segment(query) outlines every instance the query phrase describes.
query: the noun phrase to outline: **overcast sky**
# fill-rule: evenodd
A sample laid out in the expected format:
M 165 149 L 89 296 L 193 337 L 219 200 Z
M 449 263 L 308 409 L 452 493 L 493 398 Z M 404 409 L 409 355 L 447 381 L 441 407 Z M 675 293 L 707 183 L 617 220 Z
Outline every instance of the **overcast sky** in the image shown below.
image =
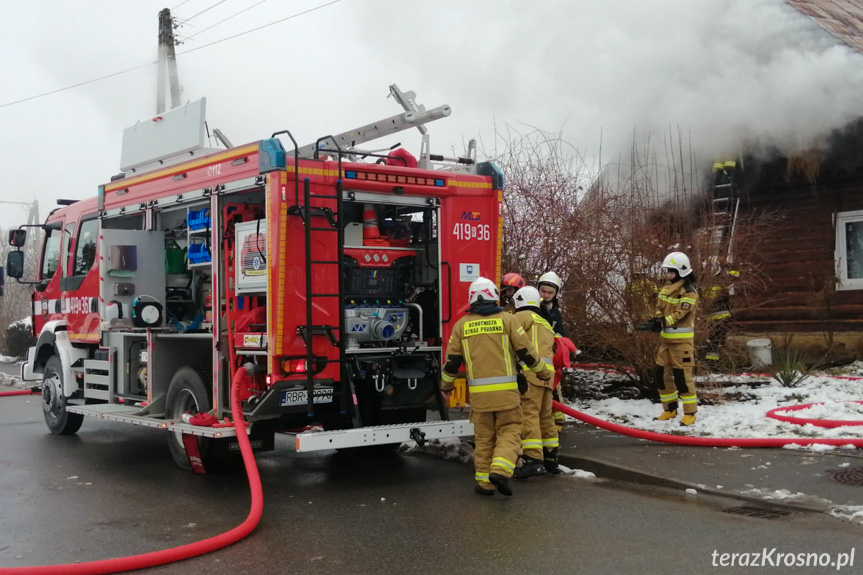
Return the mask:
M 395 101 L 386 98 L 391 82 L 415 91 L 427 108 L 449 103 L 453 116 L 430 125 L 433 153 L 461 152 L 463 141 L 479 137 L 491 149 L 495 123 L 563 131 L 566 139 L 589 157 L 595 157 L 602 136 L 604 157 L 626 147 L 634 134 L 660 134 L 679 128 L 690 134 L 697 156 L 711 163 L 714 155 L 737 149 L 741 141 L 756 140 L 792 150 L 811 145 L 819 135 L 862 114 L 863 60 L 780 0 L 521 0 L 344 0 L 274 26 L 186 54 L 181 52 L 326 4 L 331 0 L 269 0 L 209 30 L 203 30 L 261 0 L 175 0 L 167 5 L 179 19 L 192 18 L 177 31 L 186 42 L 176 49 L 184 102 L 207 96 L 209 128 L 221 128 L 236 145 L 265 137 L 277 130 L 290 129 L 302 144 L 401 112 Z M 0 200 L 41 200 L 43 218 L 57 197 L 85 198 L 118 171 L 122 128 L 155 115 L 157 15 L 164 1 L 60 0 L 0 0 L 0 127 Z M 4 104 L 152 62 L 150 66 L 98 82 L 13 105 Z M 17 206 L 0 206 L 0 228 L 23 222 L 25 215 Z M 384 145 L 401 141 L 418 154 L 418 138 L 413 133 L 384 141 Z

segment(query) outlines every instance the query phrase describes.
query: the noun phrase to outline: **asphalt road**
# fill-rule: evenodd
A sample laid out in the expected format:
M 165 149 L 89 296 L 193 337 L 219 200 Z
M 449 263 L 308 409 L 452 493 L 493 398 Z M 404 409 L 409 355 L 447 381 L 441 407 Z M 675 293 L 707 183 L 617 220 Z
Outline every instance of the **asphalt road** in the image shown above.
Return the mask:
M 191 560 L 141 571 L 154 574 L 271 573 L 325 574 L 552 573 L 696 573 L 712 569 L 723 553 L 759 552 L 776 547 L 778 553 L 848 553 L 856 546 L 854 573 L 863 563 L 862 527 L 818 514 L 800 514 L 774 521 L 739 517 L 721 512 L 736 503 L 675 492 L 566 477 L 538 478 L 517 485 L 515 498 L 483 498 L 472 493 L 472 468 L 466 464 L 417 457 L 335 453 L 295 454 L 289 438 L 281 437 L 275 453 L 258 456 L 265 498 L 263 519 L 252 536 L 228 548 Z M 134 554 L 185 544 L 226 531 L 243 521 L 248 512 L 248 489 L 243 472 L 198 477 L 175 467 L 168 453 L 163 432 L 87 418 L 77 437 L 50 436 L 42 421 L 38 397 L 0 398 L 0 567 L 76 562 Z M 792 569 L 795 573 L 836 573 L 836 566 Z M 762 572 L 763 568 L 724 568 L 723 573 Z M 792 571 L 779 565 L 776 572 Z

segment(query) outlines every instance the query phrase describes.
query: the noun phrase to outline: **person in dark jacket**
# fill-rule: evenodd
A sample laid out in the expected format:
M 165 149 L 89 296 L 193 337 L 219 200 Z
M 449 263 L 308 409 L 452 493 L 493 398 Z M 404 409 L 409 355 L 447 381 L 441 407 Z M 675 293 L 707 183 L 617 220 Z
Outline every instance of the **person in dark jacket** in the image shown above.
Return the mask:
M 560 336 L 566 337 L 566 331 L 563 320 L 558 301 L 558 296 L 562 283 L 559 276 L 554 271 L 550 271 L 543 274 L 539 279 L 537 283 L 537 288 L 542 299 L 540 307 L 540 313 L 545 320 L 551 325 L 555 333 Z

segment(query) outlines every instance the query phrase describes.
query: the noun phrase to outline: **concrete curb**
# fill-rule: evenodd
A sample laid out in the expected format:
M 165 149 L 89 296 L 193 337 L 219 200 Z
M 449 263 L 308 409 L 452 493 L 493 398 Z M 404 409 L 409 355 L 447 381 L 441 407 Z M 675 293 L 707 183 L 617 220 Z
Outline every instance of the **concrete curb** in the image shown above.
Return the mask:
M 568 467 L 588 471 L 593 473 L 600 478 L 626 482 L 641 485 L 681 490 L 692 489 L 700 493 L 713 496 L 744 501 L 753 505 L 797 512 L 820 513 L 828 511 L 829 507 L 814 505 L 803 505 L 798 502 L 792 503 L 786 503 L 774 500 L 766 500 L 731 491 L 725 491 L 708 488 L 676 479 L 652 474 L 633 468 L 596 459 L 591 458 L 560 454 L 559 462 Z

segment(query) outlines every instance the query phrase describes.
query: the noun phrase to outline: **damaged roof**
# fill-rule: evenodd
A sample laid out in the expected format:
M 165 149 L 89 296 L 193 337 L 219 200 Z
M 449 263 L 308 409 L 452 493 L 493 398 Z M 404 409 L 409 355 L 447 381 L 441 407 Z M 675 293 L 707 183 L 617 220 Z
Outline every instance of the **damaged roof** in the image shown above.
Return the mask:
M 863 53 L 863 0 L 786 0 L 791 6 L 812 19 L 829 33 L 845 44 L 857 51 Z

